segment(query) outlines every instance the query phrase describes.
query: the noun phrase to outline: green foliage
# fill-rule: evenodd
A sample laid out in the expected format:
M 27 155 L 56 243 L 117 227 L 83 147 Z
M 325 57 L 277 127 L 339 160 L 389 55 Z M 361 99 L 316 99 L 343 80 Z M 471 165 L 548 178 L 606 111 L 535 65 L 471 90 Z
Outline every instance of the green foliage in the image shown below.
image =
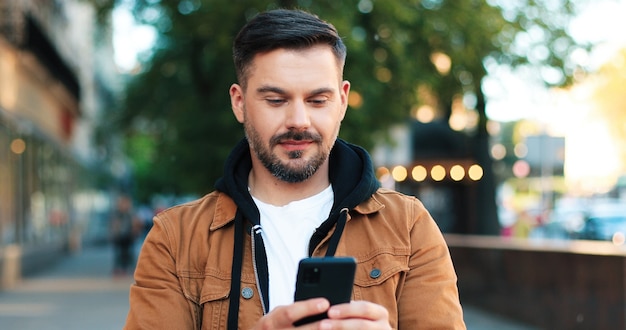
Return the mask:
M 223 162 L 233 144 L 243 136 L 242 129 L 231 114 L 228 89 L 235 79 L 231 56 L 231 43 L 238 30 L 250 17 L 263 10 L 280 7 L 308 10 L 333 23 L 344 37 L 349 52 L 344 77 L 352 82 L 352 91 L 361 96 L 362 102 L 351 107 L 342 126 L 341 137 L 370 149 L 377 140 L 388 138 L 385 133 L 390 125 L 407 120 L 413 107 L 422 103 L 416 91 L 419 86 L 429 86 L 445 116 L 455 95 L 467 93 L 481 95 L 480 82 L 486 74 L 485 61 L 516 65 L 528 63 L 550 66 L 564 72 L 563 77 L 570 76 L 564 63 L 574 44 L 564 31 L 565 25 L 561 20 L 571 14 L 569 0 L 558 8 L 558 14 L 546 12 L 544 2 L 521 1 L 525 6 L 506 8 L 497 6 L 502 1 L 476 0 L 400 0 L 372 1 L 300 0 L 296 1 L 134 0 L 133 12 L 137 19 L 156 28 L 160 34 L 153 55 L 129 81 L 126 95 L 111 124 L 125 133 L 128 155 L 132 157 L 138 189 L 150 189 L 150 193 L 192 193 L 201 194 L 210 190 L 215 179 L 221 175 Z M 516 38 L 531 29 L 544 31 L 543 40 L 532 40 L 541 46 L 559 44 L 558 50 L 538 59 L 532 57 L 532 45 L 516 45 Z M 430 58 L 435 52 L 446 54 L 451 60 L 450 73 L 439 73 Z M 483 105 L 479 105 L 482 125 L 486 123 Z M 104 4 L 111 4 L 114 0 L 92 0 Z M 562 79 L 558 84 L 566 83 L 568 79 Z M 111 6 L 103 5 L 104 11 Z

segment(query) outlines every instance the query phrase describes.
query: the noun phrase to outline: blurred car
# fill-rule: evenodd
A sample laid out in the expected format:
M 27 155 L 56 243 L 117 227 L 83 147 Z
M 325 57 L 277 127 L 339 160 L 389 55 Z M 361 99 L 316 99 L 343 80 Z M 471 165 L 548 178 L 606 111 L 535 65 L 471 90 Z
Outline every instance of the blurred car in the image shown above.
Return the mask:
M 531 231 L 530 238 L 570 239 L 578 239 L 584 227 L 586 215 L 588 210 L 586 201 L 577 199 L 565 199 L 559 201 L 554 209 L 550 213 L 545 222 L 540 223 Z
M 607 215 L 605 216 L 597 216 L 588 218 L 581 234 L 581 238 L 593 240 L 605 240 L 612 241 L 616 235 L 626 235 L 626 215 Z
M 590 210 L 580 234 L 580 239 L 601 240 L 614 241 L 617 234 L 622 237 L 626 236 L 626 203 L 619 201 L 607 203 L 601 203 L 593 206 Z

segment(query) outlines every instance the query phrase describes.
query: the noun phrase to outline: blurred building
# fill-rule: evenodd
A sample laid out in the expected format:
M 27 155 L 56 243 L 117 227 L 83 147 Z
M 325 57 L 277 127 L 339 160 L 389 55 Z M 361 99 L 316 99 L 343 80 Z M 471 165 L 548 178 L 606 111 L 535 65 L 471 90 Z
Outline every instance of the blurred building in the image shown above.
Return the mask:
M 415 196 L 422 201 L 444 233 L 483 234 L 477 210 L 480 206 L 477 192 L 479 181 L 483 179 L 483 170 L 476 160 L 468 137 L 462 133 L 453 130 L 444 122 L 439 120 L 426 123 L 412 121 L 402 126 L 395 127 L 391 132 L 392 139 L 397 143 L 393 146 L 385 145 L 378 146 L 373 153 L 374 162 L 377 167 L 377 175 L 384 186 Z
M 103 111 L 114 104 L 117 73 L 113 58 L 110 22 L 100 22 L 93 6 L 88 1 L 74 0 L 0 0 L 0 253 L 1 274 L 11 273 L 7 257 L 15 259 L 17 250 L 19 272 L 25 273 L 45 264 L 69 249 L 77 248 L 88 233 L 103 206 L 99 178 L 110 170 L 101 166 L 109 155 L 95 147 L 96 125 Z

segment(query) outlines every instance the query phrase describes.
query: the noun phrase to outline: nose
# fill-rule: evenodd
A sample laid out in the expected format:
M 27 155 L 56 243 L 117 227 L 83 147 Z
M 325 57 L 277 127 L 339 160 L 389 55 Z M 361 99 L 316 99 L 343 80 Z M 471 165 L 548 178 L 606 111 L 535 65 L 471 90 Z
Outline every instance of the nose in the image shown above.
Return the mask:
M 288 129 L 303 130 L 309 128 L 310 124 L 311 124 L 309 111 L 305 103 L 306 102 L 298 101 L 299 102 L 294 102 L 287 112 L 286 125 Z

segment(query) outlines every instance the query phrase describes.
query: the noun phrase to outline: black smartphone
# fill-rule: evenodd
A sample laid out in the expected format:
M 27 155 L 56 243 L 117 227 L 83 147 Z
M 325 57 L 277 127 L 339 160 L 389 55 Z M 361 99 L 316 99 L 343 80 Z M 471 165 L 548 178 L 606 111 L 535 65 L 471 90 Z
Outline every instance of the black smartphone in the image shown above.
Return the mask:
M 351 300 L 352 290 L 356 268 L 356 260 L 352 257 L 314 257 L 302 259 L 299 263 L 294 300 L 298 301 L 312 298 L 323 297 L 329 300 L 331 305 L 349 302 Z M 326 312 L 321 314 L 307 317 L 294 323 L 297 326 L 327 318 Z

